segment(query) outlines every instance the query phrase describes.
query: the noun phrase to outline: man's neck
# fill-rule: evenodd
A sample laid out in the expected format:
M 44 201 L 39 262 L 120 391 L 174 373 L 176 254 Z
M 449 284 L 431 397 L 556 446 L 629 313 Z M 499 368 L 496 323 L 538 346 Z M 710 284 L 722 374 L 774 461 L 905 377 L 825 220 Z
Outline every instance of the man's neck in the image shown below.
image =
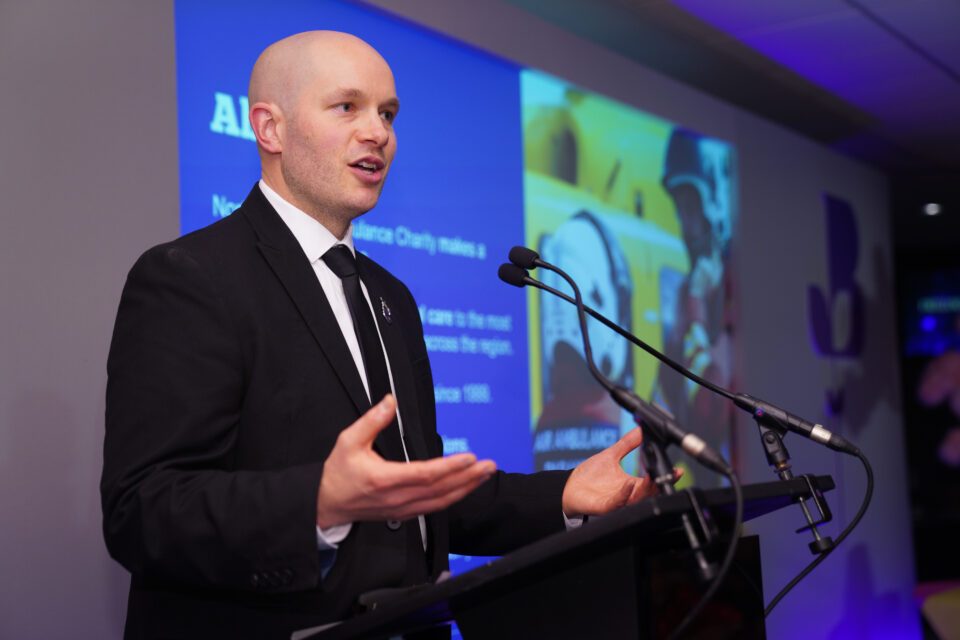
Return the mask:
M 260 178 L 275 194 L 291 206 L 314 219 L 334 235 L 337 239 L 342 241 L 350 228 L 351 221 L 332 216 L 326 215 L 322 212 L 311 210 L 311 208 L 305 207 L 283 182 L 273 179 L 264 172 Z
M 338 235 L 319 219 L 311 215 L 275 191 L 265 180 L 261 179 L 258 184 L 264 196 L 303 245 L 304 241 L 298 234 L 306 233 L 306 237 L 328 237 L 330 243 L 339 242 L 345 244 L 353 250 L 352 231 L 352 225 L 349 221 L 342 234 Z M 317 232 L 321 236 L 314 236 Z M 313 244 L 307 240 L 308 245 Z M 310 251 L 306 246 L 305 251 Z

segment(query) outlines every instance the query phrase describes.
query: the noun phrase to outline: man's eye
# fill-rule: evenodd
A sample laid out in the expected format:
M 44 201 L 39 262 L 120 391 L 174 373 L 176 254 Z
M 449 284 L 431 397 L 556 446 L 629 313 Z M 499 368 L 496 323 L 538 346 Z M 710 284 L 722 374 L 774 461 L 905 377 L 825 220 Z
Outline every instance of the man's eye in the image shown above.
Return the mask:
M 392 111 L 381 111 L 381 117 L 388 122 L 392 123 L 397 115 Z
M 352 103 L 343 103 L 336 105 L 336 109 L 342 112 L 350 112 L 354 110 L 354 107 Z

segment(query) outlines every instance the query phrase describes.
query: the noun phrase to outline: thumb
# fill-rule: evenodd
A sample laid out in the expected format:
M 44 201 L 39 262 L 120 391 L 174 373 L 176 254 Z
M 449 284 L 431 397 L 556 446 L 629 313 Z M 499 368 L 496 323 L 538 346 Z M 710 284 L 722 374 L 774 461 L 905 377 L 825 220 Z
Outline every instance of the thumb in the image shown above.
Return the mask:
M 615 455 L 620 461 L 628 454 L 642 444 L 643 438 L 642 431 L 638 426 L 625 434 L 615 443 L 608 450 Z
M 396 412 L 396 402 L 392 394 L 387 394 L 381 401 L 372 407 L 342 432 L 340 436 L 346 436 L 353 445 L 371 447 L 377 435 L 391 423 Z

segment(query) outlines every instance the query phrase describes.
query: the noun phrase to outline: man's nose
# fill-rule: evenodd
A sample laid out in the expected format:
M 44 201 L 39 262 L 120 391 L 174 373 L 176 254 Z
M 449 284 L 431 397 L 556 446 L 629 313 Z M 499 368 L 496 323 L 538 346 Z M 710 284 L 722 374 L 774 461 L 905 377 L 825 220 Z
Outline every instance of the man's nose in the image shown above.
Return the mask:
M 362 141 L 372 143 L 381 146 L 385 145 L 389 139 L 390 131 L 387 124 L 384 120 L 378 110 L 365 115 L 361 122 L 358 134 Z

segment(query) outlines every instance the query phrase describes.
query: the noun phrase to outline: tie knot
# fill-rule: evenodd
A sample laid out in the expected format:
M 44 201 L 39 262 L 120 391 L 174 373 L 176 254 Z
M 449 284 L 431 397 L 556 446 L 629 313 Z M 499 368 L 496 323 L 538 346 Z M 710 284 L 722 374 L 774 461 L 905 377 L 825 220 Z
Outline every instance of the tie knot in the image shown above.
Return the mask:
M 340 244 L 336 244 L 323 255 L 322 259 L 326 264 L 339 278 L 343 279 L 357 274 L 356 263 L 354 256 L 347 246 Z

